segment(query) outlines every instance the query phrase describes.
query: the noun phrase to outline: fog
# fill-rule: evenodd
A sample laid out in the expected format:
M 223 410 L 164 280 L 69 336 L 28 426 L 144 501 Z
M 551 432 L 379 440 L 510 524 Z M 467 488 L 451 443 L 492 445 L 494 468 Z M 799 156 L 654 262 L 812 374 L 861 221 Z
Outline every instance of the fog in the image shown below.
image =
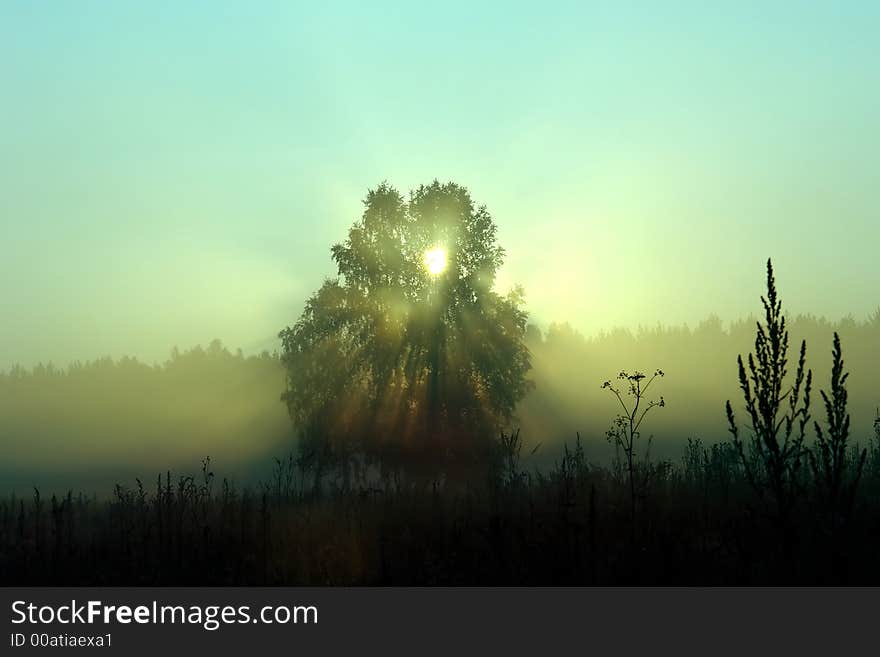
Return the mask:
M 658 368 L 666 374 L 653 385 L 651 398 L 663 396 L 667 406 L 653 410 L 641 430 L 644 438 L 654 435 L 653 456 L 677 459 L 687 438 L 699 438 L 708 443 L 729 439 L 723 403 L 730 399 L 741 423 L 746 419 L 738 383 L 737 354 L 746 355 L 754 346 L 755 318 L 725 324 L 713 315 L 692 329 L 685 327 L 660 327 L 613 331 L 586 338 L 565 324 L 552 326 L 540 340 L 531 335 L 535 389 L 520 405 L 521 426 L 527 446 L 545 440 L 538 452 L 545 452 L 543 461 L 557 457 L 557 442 L 574 440 L 577 430 L 586 444 L 588 455 L 600 461 L 609 455 L 603 434 L 620 409 L 616 397 L 600 387 L 605 380 L 614 381 L 620 370 L 640 370 L 650 375 Z M 880 391 L 873 385 L 880 358 L 880 312 L 862 323 L 849 318 L 834 322 L 810 316 L 800 316 L 790 319 L 789 373 L 794 371 L 801 339 L 807 341 L 807 366 L 813 370 L 812 417 L 823 421 L 825 416 L 819 391 L 829 386 L 833 332 L 837 331 L 841 337 L 846 368 L 851 372 L 848 382 L 853 441 L 865 442 L 872 430 L 875 410 L 880 404 Z M 812 429 L 807 442 L 812 442 Z
M 284 369 L 276 354 L 245 356 L 215 341 L 207 346 L 172 352 L 166 362 L 150 366 L 133 358 L 103 359 L 61 367 L 42 365 L 29 369 L 14 367 L 0 375 L 0 446 L 4 455 L 0 473 L 1 488 L 27 494 L 33 485 L 50 490 L 82 489 L 104 495 L 116 480 L 131 484 L 136 476 L 148 483 L 165 470 L 197 473 L 205 456 L 210 456 L 215 473 L 249 484 L 268 476 L 275 456 L 284 456 L 295 447 L 295 433 L 280 397 L 285 385 Z M 748 352 L 754 339 L 754 318 L 726 323 L 712 316 L 694 328 L 661 326 L 584 336 L 565 324 L 552 324 L 545 332 L 531 326 L 526 339 L 532 354 L 534 388 L 519 405 L 515 425 L 520 428 L 533 467 L 544 467 L 558 458 L 562 443 L 581 436 L 589 459 L 604 462 L 611 453 L 603 435 L 619 409 L 617 400 L 600 386 L 623 370 L 665 371 L 651 392 L 663 396 L 667 406 L 653 410 L 643 428 L 643 437 L 654 436 L 653 456 L 678 459 L 685 439 L 698 437 L 709 443 L 728 439 L 723 405 L 730 398 L 743 421 L 735 357 Z M 790 363 L 802 338 L 807 340 L 807 363 L 814 375 L 812 417 L 824 419 L 819 390 L 828 386 L 833 331 L 840 332 L 849 380 L 853 440 L 864 442 L 872 428 L 880 393 L 871 381 L 880 364 L 880 316 L 880 312 L 862 323 L 849 318 L 835 322 L 804 316 L 791 318 Z
M 201 458 L 210 455 L 216 467 L 243 477 L 262 466 L 272 453 L 289 448 L 292 434 L 286 411 L 280 401 L 284 378 L 278 359 L 268 354 L 245 358 L 240 352 L 233 354 L 215 340 L 206 348 L 197 347 L 181 353 L 175 350 L 164 364 L 150 366 L 133 359 L 100 359 L 60 369 L 50 365 L 30 369 L 14 368 L 0 376 L 0 445 L 5 456 L 1 474 L 5 487 L 28 491 L 34 485 L 53 488 L 80 487 L 104 489 L 121 478 L 132 484 L 134 476 L 153 480 L 158 472 L 170 469 L 198 470 Z

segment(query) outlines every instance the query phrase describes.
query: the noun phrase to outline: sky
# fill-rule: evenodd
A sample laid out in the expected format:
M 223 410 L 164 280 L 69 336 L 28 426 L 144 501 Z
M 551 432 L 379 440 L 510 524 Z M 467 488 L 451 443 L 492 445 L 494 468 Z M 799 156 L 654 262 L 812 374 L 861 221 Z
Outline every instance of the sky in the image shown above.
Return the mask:
M 878 305 L 880 215 L 880 2 L 494 3 L 48 2 L 0 1 L 0 366 L 127 355 L 161 362 L 173 347 L 206 344 L 215 337 L 246 351 L 275 348 L 277 331 L 297 319 L 306 297 L 334 272 L 329 249 L 359 216 L 366 191 L 385 179 L 403 192 L 436 178 L 461 183 L 494 215 L 507 256 L 498 287 L 523 284 L 531 317 L 540 326 L 563 320 L 587 334 L 619 326 L 696 323 L 711 313 L 730 320 L 758 311 L 765 259 L 773 256 L 785 305 L 791 312 L 863 319 Z

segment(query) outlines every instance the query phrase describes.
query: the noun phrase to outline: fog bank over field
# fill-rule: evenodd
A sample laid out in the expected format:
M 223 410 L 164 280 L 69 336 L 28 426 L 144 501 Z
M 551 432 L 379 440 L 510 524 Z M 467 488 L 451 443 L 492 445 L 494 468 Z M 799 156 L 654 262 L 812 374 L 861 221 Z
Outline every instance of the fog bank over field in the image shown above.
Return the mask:
M 284 456 L 295 446 L 295 434 L 280 398 L 284 388 L 284 371 L 278 356 L 268 353 L 247 357 L 216 342 L 173 354 L 164 364 L 150 366 L 133 359 L 104 359 L 62 367 L 41 366 L 30 369 L 16 367 L 0 374 L 0 447 L 3 451 L 2 488 L 26 493 L 31 487 L 105 489 L 116 480 L 153 482 L 158 472 L 168 470 L 198 472 L 201 459 L 209 454 L 218 476 L 232 476 L 243 482 L 267 476 L 275 456 Z M 642 432 L 654 436 L 654 456 L 678 459 L 685 439 L 698 437 L 709 443 L 728 439 L 723 403 L 729 398 L 740 408 L 735 356 L 749 352 L 754 339 L 754 319 L 725 324 L 714 316 L 695 327 L 661 327 L 614 331 L 587 337 L 565 324 L 553 324 L 545 332 L 530 327 L 527 340 L 532 355 L 534 388 L 518 406 L 517 419 L 528 452 L 537 447 L 530 465 L 543 466 L 558 458 L 562 442 L 573 441 L 578 431 L 592 460 L 605 461 L 611 453 L 603 436 L 618 409 L 616 398 L 600 386 L 623 369 L 666 372 L 653 391 L 664 398 L 667 406 L 652 413 Z M 864 442 L 871 431 L 880 393 L 873 381 L 880 364 L 880 312 L 864 322 L 847 319 L 835 322 L 804 316 L 791 319 L 792 352 L 807 339 L 807 362 L 814 372 L 813 417 L 824 417 L 818 389 L 828 387 L 833 331 L 840 332 L 849 380 L 853 440 Z
M 725 324 L 714 315 L 692 329 L 685 327 L 661 327 L 614 331 L 591 337 L 582 336 L 565 324 L 552 326 L 540 341 L 531 338 L 535 389 L 520 405 L 521 426 L 527 444 L 543 440 L 573 439 L 576 429 L 588 443 L 588 455 L 602 458 L 607 454 L 602 437 L 612 418 L 620 409 L 615 397 L 600 387 L 605 380 L 614 380 L 620 370 L 641 370 L 649 375 L 660 368 L 666 375 L 655 383 L 653 395 L 663 395 L 667 406 L 652 413 L 643 428 L 643 435 L 655 435 L 654 455 L 678 459 L 682 443 L 688 438 L 701 438 L 708 443 L 729 439 L 723 403 L 729 399 L 740 418 L 744 418 L 737 375 L 737 354 L 745 355 L 754 349 L 755 318 Z M 880 313 L 876 313 L 863 323 L 849 318 L 835 322 L 808 316 L 793 317 L 790 324 L 789 372 L 793 372 L 801 339 L 807 341 L 807 366 L 813 370 L 812 417 L 825 419 L 819 389 L 829 389 L 833 332 L 840 333 L 846 367 L 850 372 L 848 383 L 853 440 L 865 442 L 871 432 L 876 409 L 880 404 L 880 393 L 875 384 L 880 358 Z M 812 442 L 812 430 L 807 441 Z
M 99 489 L 123 477 L 132 483 L 135 475 L 148 482 L 166 468 L 197 470 L 202 457 L 210 454 L 217 465 L 242 477 L 292 442 L 292 430 L 280 397 L 284 379 L 278 360 L 267 353 L 251 357 L 231 353 L 215 340 L 207 348 L 197 347 L 181 353 L 175 350 L 165 364 L 150 366 L 133 359 L 103 359 L 62 368 L 41 365 L 30 370 L 14 368 L 0 376 L 0 446 L 5 456 L 1 474 L 4 487 L 28 491 L 31 485 L 72 487 L 93 485 Z

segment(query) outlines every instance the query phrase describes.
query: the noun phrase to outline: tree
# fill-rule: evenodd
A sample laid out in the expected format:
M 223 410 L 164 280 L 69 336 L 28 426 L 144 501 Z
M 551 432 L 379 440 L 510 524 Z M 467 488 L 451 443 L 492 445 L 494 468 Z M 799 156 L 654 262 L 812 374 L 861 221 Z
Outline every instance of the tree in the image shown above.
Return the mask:
M 765 313 L 765 323 L 757 322 L 754 354 L 748 355 L 748 371 L 741 355 L 737 358 L 739 382 L 751 426 L 751 438 L 747 446 L 741 437 L 730 401 L 726 401 L 726 412 L 733 444 L 749 482 L 761 500 L 767 503 L 774 523 L 782 529 L 797 499 L 800 472 L 806 458 L 804 443 L 805 428 L 810 420 L 809 410 L 812 373 L 805 369 L 806 341 L 802 342 L 794 380 L 788 384 L 787 373 L 789 336 L 776 288 L 772 262 L 767 260 L 767 296 L 761 298 Z
M 386 183 L 368 192 L 362 217 L 350 229 L 346 240 L 331 247 L 338 274 L 310 297 L 298 322 L 280 332 L 288 382 L 284 398 L 301 435 L 301 457 L 313 467 L 318 480 L 328 467 L 340 468 L 346 485 L 352 465 L 362 457 L 383 466 L 438 469 L 449 474 L 477 464 L 490 450 L 494 435 L 511 420 L 516 405 L 529 388 L 530 355 L 524 343 L 527 314 L 522 308 L 523 296 L 519 287 L 504 297 L 493 291 L 496 273 L 505 254 L 496 241 L 496 226 L 485 207 L 476 207 L 466 189 L 456 184 L 435 182 L 411 192 L 408 201 Z

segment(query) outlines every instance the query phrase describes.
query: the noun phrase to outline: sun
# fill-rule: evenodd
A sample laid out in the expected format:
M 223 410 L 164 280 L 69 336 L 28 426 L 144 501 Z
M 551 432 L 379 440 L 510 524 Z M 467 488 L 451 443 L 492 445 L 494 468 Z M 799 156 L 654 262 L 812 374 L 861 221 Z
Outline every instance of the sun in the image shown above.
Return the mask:
M 441 274 L 447 269 L 447 251 L 441 246 L 436 246 L 426 251 L 424 255 L 424 263 L 429 273 L 435 277 Z

